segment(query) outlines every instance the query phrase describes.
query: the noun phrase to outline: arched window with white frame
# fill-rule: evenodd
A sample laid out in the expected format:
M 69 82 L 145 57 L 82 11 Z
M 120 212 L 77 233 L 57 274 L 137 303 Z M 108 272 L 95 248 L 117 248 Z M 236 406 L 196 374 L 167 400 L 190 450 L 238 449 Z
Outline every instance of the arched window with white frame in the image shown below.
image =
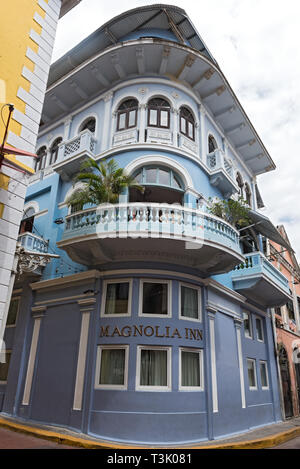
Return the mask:
M 245 186 L 245 199 L 248 205 L 251 207 L 251 196 L 252 196 L 249 184 L 246 181 L 244 188 Z
M 168 101 L 162 98 L 157 97 L 152 99 L 148 101 L 148 127 L 170 128 L 170 115 L 171 107 Z
M 50 150 L 50 158 L 49 165 L 51 165 L 56 162 L 58 155 L 59 146 L 62 141 L 62 137 L 58 137 L 53 143 Z
M 35 161 L 35 171 L 39 171 L 45 168 L 47 155 L 47 150 L 46 146 L 42 146 L 37 152 L 37 158 Z
M 195 139 L 195 121 L 194 117 L 192 113 L 187 107 L 183 106 L 180 109 L 179 117 L 180 121 L 180 133 L 187 137 L 188 138 L 194 141 Z
M 214 137 L 210 134 L 208 137 L 208 153 L 213 153 L 218 147 L 217 143 Z
M 92 133 L 94 134 L 95 133 L 96 125 L 96 121 L 95 117 L 90 117 L 86 119 L 85 119 L 83 123 L 80 125 L 79 129 L 79 133 L 85 131 L 83 130 L 88 130 Z
M 133 128 L 137 126 L 138 101 L 134 98 L 130 98 L 122 102 L 117 111 L 117 131 L 127 130 L 128 129 Z

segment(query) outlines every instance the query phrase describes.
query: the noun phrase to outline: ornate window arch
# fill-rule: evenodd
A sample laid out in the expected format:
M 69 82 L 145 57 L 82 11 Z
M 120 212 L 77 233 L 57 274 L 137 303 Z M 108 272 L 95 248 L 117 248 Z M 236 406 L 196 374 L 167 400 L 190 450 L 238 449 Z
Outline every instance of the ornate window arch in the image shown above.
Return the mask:
M 35 171 L 38 171 L 44 169 L 45 167 L 47 155 L 47 149 L 45 145 L 41 147 L 40 147 L 38 151 L 37 152 L 37 158 L 35 162 Z
M 218 147 L 216 140 L 213 135 L 209 134 L 208 139 L 208 153 L 211 153 L 215 151 Z
M 49 165 L 50 165 L 56 162 L 58 155 L 59 145 L 62 141 L 63 140 L 62 137 L 59 137 L 55 139 L 50 149 L 50 158 Z
M 92 116 L 91 116 L 87 118 L 80 124 L 79 129 L 79 133 L 83 131 L 88 129 L 91 133 L 95 133 L 96 125 L 96 118 Z
M 117 131 L 120 131 L 136 127 L 137 123 L 137 118 L 138 108 L 139 104 L 137 98 L 128 98 L 121 103 L 118 107 L 117 112 Z
M 25 205 L 21 222 L 20 226 L 19 233 L 20 234 L 27 232 L 33 232 L 34 224 L 34 219 L 35 215 L 39 210 L 37 202 L 32 202 Z
M 148 164 L 138 168 L 134 173 L 133 171 L 133 176 L 138 184 L 143 185 L 155 185 L 167 187 L 177 190 L 183 191 L 185 190 L 185 186 L 182 179 L 178 173 L 168 166 L 160 164 Z
M 165 98 L 159 97 L 154 97 L 149 100 L 147 104 L 148 110 L 148 127 L 170 128 L 170 116 L 171 106 L 169 102 Z
M 180 132 L 188 138 L 194 141 L 195 139 L 195 121 L 193 113 L 185 106 L 181 106 L 180 108 L 179 115 L 180 123 L 179 128 L 180 126 Z

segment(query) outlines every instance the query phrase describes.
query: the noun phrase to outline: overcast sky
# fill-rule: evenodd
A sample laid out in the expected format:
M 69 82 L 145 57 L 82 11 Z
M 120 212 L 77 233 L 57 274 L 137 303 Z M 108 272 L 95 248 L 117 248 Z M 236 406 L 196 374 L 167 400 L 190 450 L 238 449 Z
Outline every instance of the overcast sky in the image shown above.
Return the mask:
M 221 68 L 278 168 L 274 171 L 258 177 L 259 188 L 266 207 L 262 212 L 276 224 L 283 224 L 300 262 L 300 51 L 300 0 L 172 0 L 165 0 L 160 3 L 176 5 L 184 9 Z M 125 11 L 139 6 L 159 3 L 158 1 L 138 0 L 84 0 L 59 22 L 53 58 L 54 61 L 107 21 Z

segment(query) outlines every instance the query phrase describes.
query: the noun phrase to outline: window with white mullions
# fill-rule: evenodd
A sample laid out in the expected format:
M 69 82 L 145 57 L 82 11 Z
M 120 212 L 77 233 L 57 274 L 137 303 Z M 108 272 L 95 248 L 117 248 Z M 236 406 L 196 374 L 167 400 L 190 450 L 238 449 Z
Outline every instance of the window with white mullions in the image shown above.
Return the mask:
M 251 317 L 250 313 L 246 312 L 243 312 L 243 316 L 244 328 L 245 337 L 252 339 L 253 337 L 252 324 Z
M 180 365 L 179 374 L 179 389 L 187 391 L 198 391 L 203 390 L 203 354 L 202 350 L 194 349 L 183 348 L 179 350 L 179 367 Z
M 117 130 L 119 131 L 128 129 L 136 127 L 137 123 L 138 101 L 135 99 L 129 99 L 125 101 L 119 106 L 117 113 Z
M 50 150 L 50 159 L 49 163 L 50 165 L 56 162 L 58 155 L 59 145 L 62 141 L 62 140 L 61 136 L 54 141 L 54 142 Z
M 98 351 L 95 381 L 95 389 L 126 389 L 128 380 L 128 360 L 129 346 L 126 345 L 122 346 L 99 346 Z
M 269 389 L 268 371 L 267 366 L 267 362 L 265 361 L 260 361 L 260 373 L 261 383 L 262 389 Z
M 138 390 L 157 391 L 171 390 L 171 347 L 153 347 L 139 346 L 137 349 L 137 364 L 136 383 L 136 387 Z
M 257 340 L 261 342 L 265 341 L 264 340 L 263 325 L 262 319 L 260 318 L 256 318 L 255 322 L 256 324 L 256 332 Z
M 201 290 L 197 287 L 193 287 L 189 285 L 181 284 L 179 292 L 179 298 L 180 312 L 179 316 L 181 319 L 196 320 L 198 321 L 201 320 Z
M 152 98 L 148 103 L 148 126 L 153 127 L 166 128 L 170 128 L 170 104 L 165 100 L 161 98 Z
M 103 295 L 101 311 L 101 315 L 106 317 L 111 316 L 129 316 L 131 313 L 131 303 L 132 281 L 130 280 L 124 281 L 119 280 L 115 281 L 104 281 L 103 290 Z
M 169 281 L 158 281 L 150 279 L 148 280 L 142 280 L 140 283 L 140 299 L 139 316 L 146 316 L 171 317 L 171 285 Z
M 35 161 L 35 171 L 39 171 L 45 168 L 47 155 L 47 151 L 46 146 L 42 146 L 37 152 L 37 158 Z
M 185 107 L 181 107 L 180 110 L 180 132 L 187 137 L 192 140 L 195 140 L 195 122 L 193 114 Z
M 256 360 L 252 359 L 247 359 L 248 380 L 248 382 L 250 391 L 251 390 L 257 390 L 257 385 L 256 366 Z

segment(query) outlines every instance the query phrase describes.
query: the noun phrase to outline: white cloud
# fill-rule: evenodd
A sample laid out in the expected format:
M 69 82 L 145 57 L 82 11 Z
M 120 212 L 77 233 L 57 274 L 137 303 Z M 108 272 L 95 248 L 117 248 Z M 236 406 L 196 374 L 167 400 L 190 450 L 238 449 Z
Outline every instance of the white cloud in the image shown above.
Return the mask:
M 283 223 L 295 250 L 300 257 L 300 90 L 300 67 L 299 56 L 300 30 L 299 26 L 300 4 L 297 0 L 213 0 L 209 2 L 196 2 L 192 0 L 170 1 L 166 0 L 162 3 L 177 5 L 185 10 L 211 52 L 217 61 L 277 166 L 276 170 L 258 178 L 259 187 L 266 206 L 264 213 L 276 224 Z M 62 19 L 59 24 L 54 55 L 55 60 L 107 21 L 126 10 L 140 6 L 152 4 L 156 1 L 130 0 L 111 0 L 107 2 L 96 0 L 82 0 L 81 4 Z

